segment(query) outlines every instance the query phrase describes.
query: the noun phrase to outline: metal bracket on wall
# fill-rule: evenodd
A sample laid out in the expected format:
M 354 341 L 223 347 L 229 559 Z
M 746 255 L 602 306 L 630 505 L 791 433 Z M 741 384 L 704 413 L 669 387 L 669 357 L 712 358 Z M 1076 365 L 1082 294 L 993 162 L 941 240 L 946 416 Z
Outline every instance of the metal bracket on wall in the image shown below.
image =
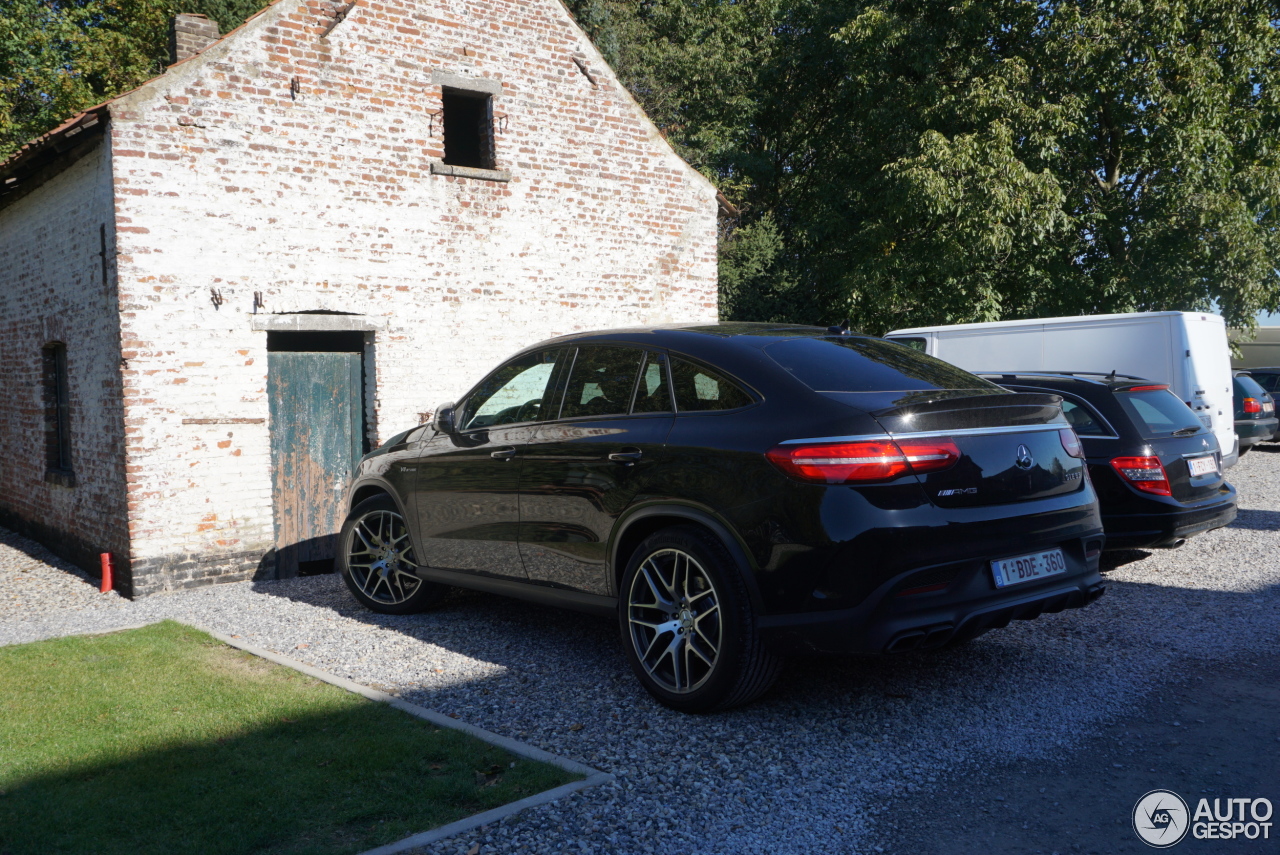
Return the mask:
M 320 37 L 322 39 L 327 37 L 338 25 L 342 23 L 357 4 L 358 0 L 354 0 L 337 9 L 334 13 L 333 21 L 328 25 Z
M 571 58 L 579 70 L 588 80 L 593 88 L 598 88 L 599 84 L 596 78 L 590 69 L 585 56 L 574 54 Z
M 216 310 L 223 304 L 224 299 L 219 289 L 213 288 L 210 289 L 211 295 L 211 301 Z

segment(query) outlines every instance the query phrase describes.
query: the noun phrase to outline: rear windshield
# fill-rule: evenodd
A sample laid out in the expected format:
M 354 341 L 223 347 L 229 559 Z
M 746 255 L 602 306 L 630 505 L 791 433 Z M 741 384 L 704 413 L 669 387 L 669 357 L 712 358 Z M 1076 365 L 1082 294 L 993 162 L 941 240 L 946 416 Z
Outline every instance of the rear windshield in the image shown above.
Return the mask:
M 763 349 L 773 360 L 812 390 L 820 392 L 864 392 L 974 389 L 987 393 L 999 394 L 1007 390 L 936 358 L 920 353 L 908 346 L 880 339 L 865 337 L 795 338 L 769 345 Z
M 1233 378 L 1237 389 L 1237 395 L 1241 397 L 1257 397 L 1260 401 L 1266 392 L 1257 381 L 1255 378 L 1249 375 L 1238 375 Z
M 1202 424 L 1193 411 L 1172 393 L 1167 390 L 1150 390 L 1133 392 L 1118 391 L 1115 396 L 1139 429 L 1145 438 L 1168 436 L 1177 431 L 1187 428 L 1201 428 Z

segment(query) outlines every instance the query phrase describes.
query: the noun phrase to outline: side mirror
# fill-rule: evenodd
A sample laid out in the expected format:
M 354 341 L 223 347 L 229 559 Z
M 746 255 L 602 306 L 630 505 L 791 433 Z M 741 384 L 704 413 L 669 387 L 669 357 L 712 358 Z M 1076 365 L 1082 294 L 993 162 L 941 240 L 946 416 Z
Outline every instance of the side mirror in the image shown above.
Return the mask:
M 433 416 L 431 424 L 436 431 L 451 434 L 455 432 L 455 425 L 454 421 L 455 415 L 454 402 L 450 402 L 437 407 Z

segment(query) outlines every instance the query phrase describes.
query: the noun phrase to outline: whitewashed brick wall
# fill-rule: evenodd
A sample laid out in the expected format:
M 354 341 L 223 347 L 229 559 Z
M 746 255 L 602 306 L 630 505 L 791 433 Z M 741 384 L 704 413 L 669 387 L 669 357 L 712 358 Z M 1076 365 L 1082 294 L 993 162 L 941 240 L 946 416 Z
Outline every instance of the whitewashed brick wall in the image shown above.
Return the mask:
M 42 540 L 58 554 L 91 569 L 96 566 L 98 553 L 109 552 L 124 560 L 128 554 L 120 374 L 119 323 L 113 273 L 113 199 L 109 143 L 104 142 L 37 190 L 0 209 L 0 524 Z M 45 402 L 42 375 L 42 346 L 57 340 L 66 344 L 69 387 L 73 485 L 46 478 Z M 106 280 L 102 255 L 104 235 L 106 246 Z
M 361 314 L 377 321 L 372 420 L 379 441 L 417 423 L 419 414 L 458 396 L 506 355 L 540 339 L 582 329 L 716 319 L 714 189 L 673 154 L 556 0 L 364 0 L 323 40 L 336 4 L 282 0 L 224 40 L 111 106 L 119 259 L 132 559 L 139 593 L 250 575 L 272 543 L 271 476 L 266 392 L 266 332 L 252 330 L 253 292 L 262 291 L 267 314 L 323 310 Z M 431 174 L 430 164 L 442 156 L 439 86 L 430 83 L 436 70 L 499 81 L 496 166 L 511 173 L 507 183 Z M 574 64 L 575 53 L 587 63 L 595 84 Z M 239 424 L 191 423 L 238 418 Z

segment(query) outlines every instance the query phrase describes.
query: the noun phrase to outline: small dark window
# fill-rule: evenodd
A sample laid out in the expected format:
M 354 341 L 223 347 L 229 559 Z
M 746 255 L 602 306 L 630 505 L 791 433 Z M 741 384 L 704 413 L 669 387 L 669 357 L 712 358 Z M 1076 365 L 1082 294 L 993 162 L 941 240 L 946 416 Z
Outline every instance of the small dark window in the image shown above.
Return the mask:
M 886 339 L 904 345 L 922 353 L 927 353 L 927 340 L 923 338 L 910 337 L 904 338 L 894 338 Z
M 671 412 L 672 408 L 667 372 L 665 355 L 655 352 L 648 352 L 646 362 L 638 383 L 632 413 L 658 413 Z
M 445 88 L 442 95 L 444 146 L 444 163 L 450 165 L 486 169 L 494 169 L 491 96 L 481 93 Z
M 627 415 L 643 356 L 639 349 L 601 346 L 588 346 L 579 349 L 570 377 L 561 412 L 561 418 Z
M 72 468 L 68 378 L 66 348 L 64 343 L 56 342 L 43 347 L 43 377 L 45 408 L 45 426 L 47 469 L 54 472 L 70 473 Z
M 752 404 L 752 399 L 747 393 L 719 374 L 706 368 L 672 357 L 671 365 L 677 410 L 681 412 L 727 410 Z

